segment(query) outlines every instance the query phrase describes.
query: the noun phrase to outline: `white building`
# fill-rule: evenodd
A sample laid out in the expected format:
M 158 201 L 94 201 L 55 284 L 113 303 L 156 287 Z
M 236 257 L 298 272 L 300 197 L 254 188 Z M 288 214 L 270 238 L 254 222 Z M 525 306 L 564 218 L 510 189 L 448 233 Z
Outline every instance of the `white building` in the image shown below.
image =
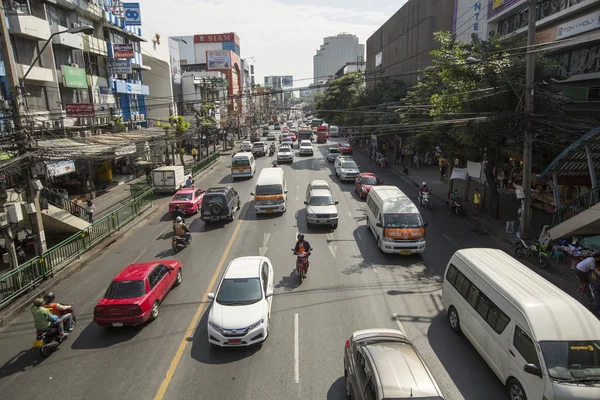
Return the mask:
M 359 62 L 364 61 L 365 48 L 365 44 L 360 44 L 357 36 L 350 34 L 343 33 L 335 36 L 325 37 L 324 42 L 317 51 L 317 53 L 313 58 L 313 79 L 315 84 L 323 80 L 327 81 L 329 77 L 334 76 L 336 72 L 348 62 Z
M 173 71 L 171 66 L 170 42 L 167 37 L 163 38 L 155 35 L 147 42 L 142 42 L 141 47 L 144 58 L 144 64 L 149 70 L 144 72 L 144 83 L 152 88 L 153 95 L 148 97 L 146 101 L 147 113 L 147 119 L 155 122 L 159 121 L 162 123 L 168 122 L 170 115 L 176 115 L 176 109 L 173 96 Z

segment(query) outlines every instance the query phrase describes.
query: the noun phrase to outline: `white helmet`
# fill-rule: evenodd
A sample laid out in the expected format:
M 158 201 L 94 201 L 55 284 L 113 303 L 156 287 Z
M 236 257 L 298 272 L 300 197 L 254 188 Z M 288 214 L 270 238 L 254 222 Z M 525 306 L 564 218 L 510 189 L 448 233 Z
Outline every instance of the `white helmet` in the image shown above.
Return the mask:
M 426 182 L 422 182 L 422 186 L 426 186 Z
M 176 218 L 176 222 L 182 222 L 183 221 L 181 217 L 179 216 Z

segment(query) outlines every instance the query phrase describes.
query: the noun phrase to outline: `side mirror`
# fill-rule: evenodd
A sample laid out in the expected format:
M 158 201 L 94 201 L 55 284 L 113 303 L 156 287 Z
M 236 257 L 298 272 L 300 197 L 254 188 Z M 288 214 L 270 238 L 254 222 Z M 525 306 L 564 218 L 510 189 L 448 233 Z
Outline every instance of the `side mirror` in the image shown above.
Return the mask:
M 285 189 L 284 194 L 287 194 L 289 192 L 286 190 Z
M 542 378 L 543 375 L 542 374 L 541 370 L 536 365 L 529 363 L 524 366 L 524 371 L 528 373 L 539 377 Z
M 272 289 L 268 289 L 266 292 L 266 296 L 267 298 L 273 296 L 273 291 Z
M 208 299 L 213 300 L 214 300 L 215 296 L 215 294 L 213 293 L 209 293 L 207 296 Z
M 383 226 L 382 224 L 378 222 L 377 224 L 376 222 L 376 226 L 380 228 L 384 227 Z
M 176 269 L 172 266 L 168 266 L 168 270 L 171 271 L 175 270 Z
M 381 180 L 377 183 L 382 184 L 384 184 L 384 182 L 385 181 Z
M 335 205 L 338 205 L 339 203 L 339 201 L 335 201 Z
M 303 202 L 305 203 L 303 204 L 308 205 L 308 202 L 306 201 Z
M 423 226 L 426 227 L 428 226 L 428 222 L 424 222 Z
M 255 194 L 251 192 L 250 194 L 251 196 L 255 196 Z

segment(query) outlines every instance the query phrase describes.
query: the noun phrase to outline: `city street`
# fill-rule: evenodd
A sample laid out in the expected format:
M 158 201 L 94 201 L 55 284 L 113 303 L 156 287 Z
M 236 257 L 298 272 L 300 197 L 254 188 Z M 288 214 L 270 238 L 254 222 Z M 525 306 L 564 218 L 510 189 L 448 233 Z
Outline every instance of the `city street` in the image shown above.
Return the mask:
M 293 164 L 284 166 L 288 190 L 288 210 L 282 215 L 256 217 L 251 196 L 259 170 L 271 164 L 272 156 L 257 159 L 257 174 L 253 179 L 232 182 L 227 158 L 223 157 L 214 169 L 196 180 L 195 187 L 204 189 L 220 185 L 232 185 L 238 190 L 243 206 L 232 223 L 206 225 L 196 215 L 189 220 L 194 243 L 175 256 L 171 249 L 171 220 L 167 212 L 168 197 L 160 199 L 140 223 L 79 272 L 56 286 L 57 301 L 74 304 L 78 319 L 77 328 L 55 354 L 43 361 L 32 346 L 35 334 L 29 310 L 0 330 L 0 392 L 5 399 L 109 399 L 344 399 L 343 344 L 355 330 L 374 327 L 402 329 L 420 351 L 447 399 L 505 399 L 505 389 L 468 341 L 450 329 L 441 302 L 441 279 L 449 258 L 460 247 L 503 247 L 496 239 L 482 234 L 465 221 L 446 212 L 443 204 L 434 199 L 432 209 L 422 211 L 428 224 L 427 249 L 423 256 L 389 256 L 377 251 L 375 240 L 365 224 L 364 201 L 359 199 L 352 183 L 340 183 L 324 156 L 335 140 L 325 145 L 316 145 L 313 157 L 296 156 Z M 229 261 L 237 257 L 262 254 L 273 262 L 275 288 L 269 337 L 262 345 L 249 348 L 220 349 L 208 345 L 206 330 L 209 303 L 205 295 L 214 290 Z M 97 326 L 92 320 L 93 308 L 114 276 L 130 262 L 176 258 L 183 263 L 183 283 L 169 293 L 161 306 L 158 320 L 144 326 L 109 330 Z M 314 179 L 328 179 L 338 202 L 339 226 L 336 231 L 307 229 L 303 202 L 308 183 Z M 300 285 L 293 271 L 295 258 L 291 251 L 298 232 L 304 233 L 314 249 L 308 278 Z M 416 198 L 416 189 L 390 170 L 373 166 L 359 148 L 353 156 L 363 172 L 375 172 L 388 184 L 398 186 L 412 198 Z

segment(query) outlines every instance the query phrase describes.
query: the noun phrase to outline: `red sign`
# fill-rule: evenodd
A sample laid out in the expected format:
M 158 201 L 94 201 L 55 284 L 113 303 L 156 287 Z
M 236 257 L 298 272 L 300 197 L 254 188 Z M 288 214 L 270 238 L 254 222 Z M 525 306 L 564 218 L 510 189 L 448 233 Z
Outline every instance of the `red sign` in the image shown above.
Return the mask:
M 232 33 L 214 34 L 206 34 L 194 35 L 194 43 L 213 43 L 230 42 L 234 42 L 239 44 L 239 40 L 233 32 Z
M 94 104 L 80 103 L 75 103 L 73 104 L 66 104 L 65 107 L 67 117 L 73 118 L 88 117 L 95 117 L 94 110 Z
M 134 50 L 132 42 L 127 44 L 114 44 L 112 45 L 113 49 L 114 58 L 134 58 Z

